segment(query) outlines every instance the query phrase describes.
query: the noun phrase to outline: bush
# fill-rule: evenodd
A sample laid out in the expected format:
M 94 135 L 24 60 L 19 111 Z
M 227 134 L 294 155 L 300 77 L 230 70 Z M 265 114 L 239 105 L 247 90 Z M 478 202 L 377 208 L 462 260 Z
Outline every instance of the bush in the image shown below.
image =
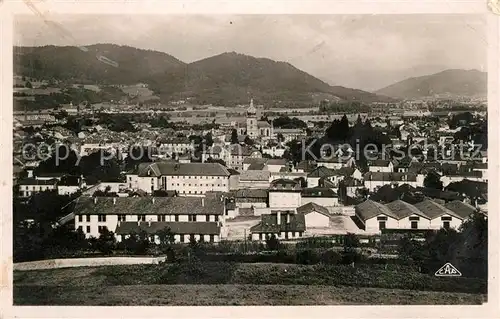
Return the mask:
M 326 264 L 336 264 L 340 263 L 342 259 L 342 255 L 337 252 L 333 250 L 328 250 L 324 252 L 323 252 L 320 258 L 320 262 Z
M 317 254 L 314 250 L 308 249 L 306 250 L 298 251 L 296 254 L 296 262 L 299 264 L 310 265 L 318 263 L 320 260 Z

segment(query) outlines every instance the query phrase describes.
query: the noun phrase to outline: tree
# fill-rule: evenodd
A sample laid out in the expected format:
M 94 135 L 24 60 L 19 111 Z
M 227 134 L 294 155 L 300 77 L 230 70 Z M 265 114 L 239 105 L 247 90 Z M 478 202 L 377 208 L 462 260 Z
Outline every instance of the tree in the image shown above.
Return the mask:
M 205 136 L 204 139 L 205 144 L 206 146 L 211 147 L 213 144 L 214 143 L 212 135 L 209 131 Z
M 342 253 L 344 263 L 351 263 L 355 262 L 359 260 L 361 256 L 357 251 L 357 249 L 359 246 L 359 241 L 358 237 L 354 234 L 353 233 L 349 233 L 344 237 L 343 250 L 343 255 Z
M 32 86 L 31 82 L 27 81 L 25 82 L 25 86 L 26 88 L 30 88 L 30 89 L 34 87 Z
M 116 241 L 114 234 L 114 233 L 108 230 L 107 227 L 104 227 L 96 241 L 96 249 L 105 254 L 109 254 L 115 249 Z
M 245 138 L 244 142 L 245 144 L 250 146 L 254 145 L 254 141 L 247 135 Z
M 425 187 L 442 190 L 443 186 L 443 182 L 440 179 L 440 175 L 434 172 L 429 172 L 425 178 L 423 183 L 424 187 Z
M 266 241 L 266 245 L 268 250 L 278 250 L 280 245 L 279 241 L 276 236 L 275 234 L 270 235 L 272 236 L 267 236 Z
M 233 129 L 231 135 L 231 144 L 237 144 L 239 143 L 238 136 L 236 129 Z
M 283 142 L 285 141 L 284 137 L 282 133 L 278 133 L 277 136 L 278 143 L 279 142 Z

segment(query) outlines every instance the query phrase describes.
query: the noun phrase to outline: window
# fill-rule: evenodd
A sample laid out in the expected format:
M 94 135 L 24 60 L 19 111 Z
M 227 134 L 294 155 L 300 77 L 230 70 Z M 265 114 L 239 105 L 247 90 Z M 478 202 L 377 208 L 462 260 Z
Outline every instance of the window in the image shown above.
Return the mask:
M 301 232 L 299 232 L 299 237 L 302 237 L 303 233 Z
M 86 233 L 90 233 L 91 232 L 91 228 L 92 227 L 88 226 L 86 228 Z
M 381 216 L 377 217 L 377 220 L 380 221 L 387 221 L 387 216 Z
M 106 215 L 98 215 L 98 222 L 106 222 Z
M 418 221 L 411 221 L 411 229 L 418 229 Z
M 419 221 L 419 217 L 417 216 L 415 217 L 409 217 L 409 220 L 412 221 Z
M 194 234 L 190 234 L 190 241 L 195 241 L 195 235 Z
M 210 215 L 206 215 L 206 222 L 209 222 L 210 220 Z
M 184 234 L 181 234 L 180 237 L 180 242 L 183 243 L 184 241 Z
M 384 221 L 379 221 L 379 230 L 387 229 L 386 228 L 386 222 Z
M 142 215 L 138 215 L 138 221 L 145 221 L 145 216 L 143 213 Z
M 197 222 L 196 215 L 188 215 L 188 221 L 192 222 L 196 222 L 196 220 Z
M 166 215 L 157 215 L 157 220 L 163 222 L 167 221 L 166 220 Z
M 118 221 L 122 222 L 123 220 L 123 222 L 126 221 L 126 215 L 118 215 Z
M 78 220 L 79 222 L 83 222 L 83 215 L 79 215 L 78 218 Z
M 219 215 L 215 215 L 215 221 L 219 221 Z
M 214 241 L 214 235 L 212 234 L 208 236 L 210 237 L 209 240 L 209 241 L 213 243 Z
M 174 218 L 177 223 L 179 220 L 179 215 L 175 215 L 175 217 Z M 181 237 L 182 237 L 182 236 L 181 235 Z
M 262 233 L 259 233 L 259 240 L 262 240 Z M 211 236 L 212 236 L 212 235 L 211 234 Z
M 450 227 L 450 221 L 444 221 L 443 224 L 443 228 L 445 229 L 449 229 Z
M 105 226 L 98 226 L 98 230 L 99 234 L 103 233 L 105 228 L 107 227 Z
M 86 215 L 86 221 L 89 222 L 90 222 L 90 215 Z

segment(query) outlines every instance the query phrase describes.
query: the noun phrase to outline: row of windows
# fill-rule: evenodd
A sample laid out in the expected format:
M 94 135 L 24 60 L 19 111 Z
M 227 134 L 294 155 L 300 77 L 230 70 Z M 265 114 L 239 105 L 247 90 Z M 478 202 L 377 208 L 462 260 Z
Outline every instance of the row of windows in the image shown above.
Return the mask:
M 54 186 L 38 186 L 38 190 L 40 191 L 44 190 L 53 189 L 56 187 Z M 30 190 L 30 187 L 32 191 L 36 191 L 37 190 L 37 186 L 25 186 L 21 186 L 21 190 L 23 188 L 26 190 Z
M 445 220 L 444 219 L 442 228 L 449 229 L 450 227 L 450 223 L 451 219 L 449 220 Z M 387 229 L 386 228 L 386 221 L 379 221 L 379 230 Z M 418 226 L 418 221 L 411 221 L 411 229 L 419 229 Z
M 205 221 L 210 221 L 210 215 L 188 215 L 188 221 L 200 221 L 204 218 L 200 216 L 205 216 Z M 127 221 L 127 215 L 118 215 L 118 221 L 123 222 Z M 157 220 L 160 221 L 167 221 L 167 215 L 157 215 Z M 137 221 L 146 221 L 146 215 L 142 214 L 141 215 L 137 215 Z M 98 215 L 98 222 L 106 222 L 106 215 Z M 78 215 L 78 221 L 83 223 L 84 215 Z M 86 222 L 90 222 L 90 215 L 85 215 Z M 174 219 L 175 221 L 179 221 L 179 215 L 175 214 L 177 215 L 174 215 Z M 215 221 L 219 221 L 219 215 L 214 215 L 215 217 L 214 216 Z
M 190 186 L 197 187 L 203 187 L 203 184 L 189 184 L 181 183 L 183 184 L 177 183 L 175 186 L 175 183 L 171 183 L 172 188 L 173 187 L 177 186 L 180 187 L 180 186 L 185 187 L 192 187 Z M 222 183 L 224 184 L 205 184 L 205 187 L 216 187 L 214 186 L 221 187 L 225 187 L 226 185 L 226 183 Z
M 259 240 L 263 240 L 271 236 L 271 234 L 267 234 L 259 233 Z M 291 232 L 292 236 L 292 238 L 297 236 L 297 233 L 299 237 L 302 237 L 303 233 L 304 232 Z M 286 239 L 290 238 L 289 237 L 289 232 L 285 232 L 284 237 Z M 280 232 L 279 234 L 278 232 L 277 237 L 279 237 L 277 238 L 282 237 Z

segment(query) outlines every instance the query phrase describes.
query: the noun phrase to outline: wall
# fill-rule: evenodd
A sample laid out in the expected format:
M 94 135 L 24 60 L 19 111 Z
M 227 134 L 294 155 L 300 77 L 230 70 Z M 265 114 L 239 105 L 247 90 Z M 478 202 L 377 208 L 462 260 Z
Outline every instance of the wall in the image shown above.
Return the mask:
M 102 257 L 98 258 L 79 258 L 57 259 L 36 261 L 17 263 L 13 263 L 13 270 L 18 271 L 45 269 L 65 268 L 74 267 L 87 267 L 111 265 L 121 265 L 144 264 L 156 264 L 166 259 L 166 257 Z
M 240 179 L 239 184 L 239 188 L 241 189 L 245 188 L 252 189 L 264 189 L 269 188 L 270 184 L 271 183 L 267 180 L 263 181 L 258 181 L 244 180 L 244 181 Z
M 321 178 L 317 177 L 307 177 L 307 187 L 312 188 L 310 187 L 315 187 L 319 185 L 319 179 Z
M 330 218 L 329 217 L 324 215 L 317 212 L 312 212 L 305 215 L 305 219 L 306 229 L 311 228 L 318 228 L 329 227 L 330 222 Z
M 376 216 L 365 221 L 365 230 L 368 232 L 378 232 L 380 231 L 379 226 L 379 222 L 376 217 L 385 216 L 387 217 L 386 224 L 386 228 L 393 229 L 397 229 L 398 227 L 398 221 L 395 219 L 391 217 L 381 214 L 377 216 Z
M 431 220 L 430 223 L 430 228 L 435 229 L 439 229 L 443 227 L 443 222 L 441 219 L 441 217 L 451 217 L 450 226 L 452 228 L 458 229 L 462 223 L 462 220 L 450 215 L 446 214 L 441 216 L 440 216 Z
M 166 190 L 173 190 L 177 191 L 181 194 L 203 194 L 208 191 L 212 191 L 229 192 L 229 178 L 225 176 L 163 176 L 162 179 L 166 177 Z
M 301 206 L 311 202 L 325 207 L 339 206 L 339 202 L 337 197 L 302 197 L 301 200 Z
M 401 229 L 411 229 L 411 224 L 410 217 L 419 217 L 418 224 L 418 229 L 430 229 L 430 220 L 418 215 L 412 215 L 407 217 L 406 217 L 399 220 L 398 224 L 398 228 Z
M 292 192 L 285 192 L 269 191 L 269 205 L 271 208 L 276 207 L 284 208 L 288 207 L 295 208 L 301 206 L 301 195 L 300 191 Z

